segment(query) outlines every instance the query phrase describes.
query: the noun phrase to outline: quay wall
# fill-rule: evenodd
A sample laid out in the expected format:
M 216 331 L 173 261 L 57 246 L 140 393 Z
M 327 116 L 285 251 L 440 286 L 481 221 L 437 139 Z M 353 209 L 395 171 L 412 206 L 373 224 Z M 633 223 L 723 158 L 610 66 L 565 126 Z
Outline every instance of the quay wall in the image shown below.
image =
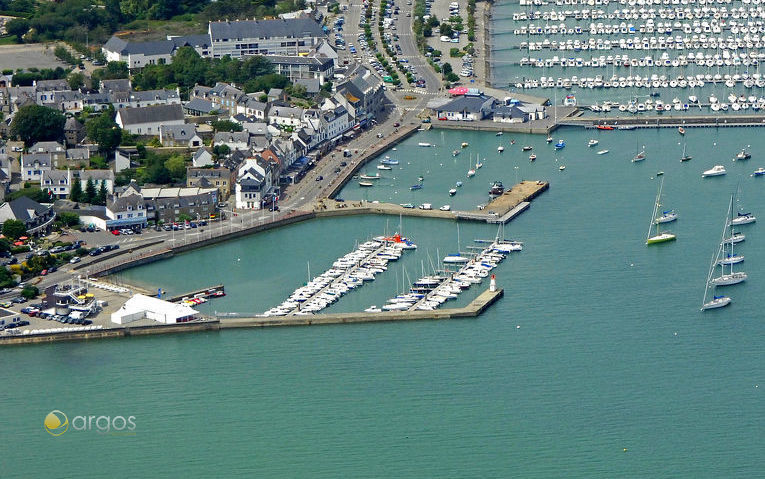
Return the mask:
M 203 322 L 165 325 L 158 325 L 103 329 L 99 330 L 66 332 L 43 334 L 11 336 L 0 336 L 0 346 L 5 346 L 25 344 L 36 344 L 69 341 L 77 341 L 103 339 L 160 334 L 173 334 L 206 331 L 216 331 L 220 329 L 220 324 L 218 320 L 208 320 Z
M 115 251 L 113 254 L 96 256 L 92 261 L 85 263 L 78 263 L 73 269 L 75 270 L 86 269 L 92 269 L 94 265 L 101 263 L 135 252 L 136 250 L 160 244 L 164 242 L 164 240 L 156 240 L 133 246 Z
M 398 132 L 385 138 L 380 139 L 380 143 L 374 145 L 368 150 L 362 153 L 355 161 L 351 168 L 345 170 L 342 177 L 337 178 L 327 196 L 333 199 L 352 178 L 362 168 L 372 159 L 384 151 L 396 145 L 402 141 L 416 133 L 422 125 L 418 124 L 408 124 L 400 126 Z
M 251 327 L 301 326 L 381 322 L 427 320 L 438 320 L 477 317 L 504 295 L 504 289 L 493 291 L 487 289 L 468 305 L 462 308 L 457 308 L 428 311 L 395 311 L 376 313 L 367 313 L 363 312 L 316 314 L 307 316 L 253 317 L 220 318 L 220 329 Z
M 295 316 L 276 318 L 254 317 L 243 317 L 216 319 L 211 319 L 200 322 L 165 325 L 156 325 L 44 334 L 9 336 L 0 336 L 0 346 L 71 341 L 77 341 L 163 334 L 171 334 L 195 332 L 216 331 L 223 329 L 255 327 L 298 326 L 378 322 L 423 320 L 436 320 L 477 317 L 504 295 L 503 288 L 492 291 L 487 289 L 465 307 L 430 311 L 411 311 L 372 313 L 353 313 L 321 314 L 309 316 Z

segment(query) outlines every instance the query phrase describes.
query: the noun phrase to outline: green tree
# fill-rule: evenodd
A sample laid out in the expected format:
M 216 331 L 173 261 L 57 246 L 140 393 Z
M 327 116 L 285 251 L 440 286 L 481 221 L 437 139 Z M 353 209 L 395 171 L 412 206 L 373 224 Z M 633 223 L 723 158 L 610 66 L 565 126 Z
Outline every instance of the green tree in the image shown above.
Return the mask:
M 10 251 L 11 247 L 10 242 L 5 238 L 0 238 L 0 252 L 5 252 Z
M 39 290 L 37 287 L 33 286 L 26 286 L 22 289 L 21 294 L 22 296 L 27 299 L 32 299 L 38 296 L 39 294 Z
M 96 198 L 97 194 L 96 188 L 92 178 L 88 178 L 85 189 L 83 201 L 87 203 L 93 203 Z
M 22 42 L 22 36 L 28 32 L 30 27 L 29 21 L 23 18 L 16 18 L 6 23 L 6 30 L 8 34 L 15 36 L 18 42 Z
M 93 78 L 99 80 L 122 79 L 129 78 L 129 71 L 126 62 L 108 62 L 104 68 L 97 69 L 92 73 Z
M 228 120 L 220 120 L 218 121 L 211 122 L 211 125 L 215 131 L 232 132 L 240 132 L 244 130 L 241 124 Z
M 179 182 L 185 180 L 186 174 L 186 161 L 183 156 L 179 155 L 173 155 L 165 161 L 164 165 L 173 179 Z
M 73 183 L 70 190 L 70 200 L 76 202 L 83 201 L 83 193 L 80 181 L 77 178 Z
M 57 214 L 57 220 L 64 225 L 70 227 L 79 225 L 80 223 L 79 215 L 75 213 L 69 212 L 61 212 Z
M 27 186 L 25 183 L 25 187 L 19 190 L 6 195 L 5 200 L 8 201 L 12 201 L 20 197 L 25 196 L 30 198 L 38 202 L 45 202 L 50 199 L 49 194 L 47 189 L 43 190 L 37 187 Z
M 102 180 L 95 200 L 95 203 L 99 205 L 106 205 L 107 195 L 108 197 L 108 192 L 106 186 L 106 180 Z
M 99 150 L 106 153 L 113 151 L 119 145 L 122 138 L 122 131 L 113 119 L 114 115 L 113 108 L 103 111 L 100 115 L 94 116 L 88 119 L 85 124 L 85 128 L 88 138 L 99 145 Z
M 7 219 L 3 224 L 2 232 L 5 237 L 10 238 L 15 240 L 22 236 L 24 236 L 27 232 L 25 224 L 22 221 L 13 219 Z
M 72 90 L 77 90 L 85 85 L 85 77 L 82 73 L 76 72 L 72 72 L 67 78 L 67 82 Z
M 62 137 L 65 118 L 61 112 L 44 106 L 34 104 L 24 106 L 19 109 L 11 124 L 10 132 L 12 136 L 18 137 L 28 146 L 38 141 L 57 140 Z

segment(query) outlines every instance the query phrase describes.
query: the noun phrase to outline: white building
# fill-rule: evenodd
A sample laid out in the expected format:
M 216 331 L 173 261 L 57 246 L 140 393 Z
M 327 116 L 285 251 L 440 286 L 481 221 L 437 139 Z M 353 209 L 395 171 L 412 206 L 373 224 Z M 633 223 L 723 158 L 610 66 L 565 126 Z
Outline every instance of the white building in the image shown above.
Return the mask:
M 326 36 L 321 27 L 317 22 L 309 18 L 240 21 L 224 21 L 210 22 L 208 29 L 212 46 L 211 50 L 213 58 L 222 58 L 227 55 L 233 58 L 239 58 L 251 55 L 293 55 L 309 52 Z
M 235 192 L 236 209 L 260 209 L 263 195 L 270 187 L 270 176 L 264 167 L 259 164 L 257 160 L 253 159 L 247 159 L 239 168 Z
M 199 319 L 197 311 L 186 305 L 173 303 L 156 298 L 140 294 L 136 294 L 131 298 L 118 310 L 111 314 L 111 322 L 118 324 L 125 324 L 146 318 L 165 324 L 173 324 L 191 321 Z
M 178 104 L 170 104 L 168 105 L 160 105 L 136 108 L 125 108 L 119 109 L 116 115 L 115 122 L 124 130 L 137 135 L 152 135 L 157 136 L 160 132 L 160 126 L 165 125 L 184 125 L 183 107 Z

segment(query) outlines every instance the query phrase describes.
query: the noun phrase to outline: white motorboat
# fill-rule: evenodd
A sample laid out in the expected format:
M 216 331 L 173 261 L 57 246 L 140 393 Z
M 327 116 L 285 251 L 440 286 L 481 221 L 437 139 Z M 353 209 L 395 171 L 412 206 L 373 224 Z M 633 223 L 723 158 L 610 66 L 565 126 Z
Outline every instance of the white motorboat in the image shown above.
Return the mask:
M 497 147 L 497 151 L 500 153 L 502 153 L 504 151 L 504 147 L 501 145 Z
M 592 147 L 597 145 L 599 142 L 598 140 L 594 139 L 590 139 L 588 143 L 588 147 Z
M 529 160 L 533 162 L 534 161 L 536 160 L 537 156 L 535 154 L 531 154 L 529 157 Z
M 463 264 L 469 262 L 470 260 L 467 256 L 462 256 L 458 253 L 453 253 L 455 254 L 450 254 L 443 258 L 443 263 L 448 264 Z
M 747 160 L 751 158 L 751 155 L 747 150 L 743 149 L 735 156 L 734 161 L 737 160 Z
M 601 150 L 596 153 L 599 155 L 603 155 L 609 153 L 609 150 L 607 149 L 603 149 L 605 150 Z
M 564 171 L 566 169 L 565 165 L 560 165 L 559 167 L 559 171 Z
M 378 171 L 379 170 L 392 170 L 392 168 L 390 166 L 382 164 L 381 164 L 377 166 Z
M 450 205 L 444 205 L 440 207 L 439 210 L 444 211 L 450 211 Z
M 450 196 L 454 196 L 457 192 L 457 189 L 455 188 L 453 188 L 449 190 L 449 194 Z
M 708 170 L 707 170 L 702 173 L 702 177 L 708 177 L 725 175 L 727 172 L 724 166 L 722 165 L 715 165 L 714 167 Z
M 765 176 L 765 168 L 760 167 L 755 170 L 752 175 L 754 177 Z
M 359 178 L 362 180 L 376 180 L 382 178 L 380 174 L 379 173 L 375 173 L 375 175 L 371 175 L 365 174 L 360 175 Z
M 377 313 L 382 312 L 382 309 L 381 309 L 375 305 L 373 305 L 368 308 L 365 309 L 364 312 L 371 313 Z

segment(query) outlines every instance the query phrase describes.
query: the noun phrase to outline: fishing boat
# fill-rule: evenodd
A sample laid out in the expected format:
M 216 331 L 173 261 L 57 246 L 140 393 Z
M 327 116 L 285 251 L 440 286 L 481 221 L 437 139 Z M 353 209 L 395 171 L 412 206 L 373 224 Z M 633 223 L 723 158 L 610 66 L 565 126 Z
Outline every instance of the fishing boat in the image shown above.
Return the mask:
M 374 183 L 370 181 L 359 181 L 359 186 L 364 187 L 370 187 L 374 186 Z
M 501 145 L 500 144 L 497 148 L 497 150 L 500 154 L 501 153 L 504 151 L 504 147 Z
M 548 143 L 548 144 L 553 142 L 554 141 L 553 137 L 549 136 L 546 139 L 546 143 Z
M 523 146 L 522 149 L 522 151 L 530 151 L 534 148 L 531 146 Z
M 688 161 L 692 159 L 692 156 L 686 154 L 686 142 L 684 142 L 683 145 L 683 151 L 680 160 L 682 162 Z
M 455 188 L 453 188 L 449 190 L 449 195 L 452 196 L 456 195 L 457 191 L 457 189 Z
M 439 210 L 444 211 L 450 211 L 450 205 L 447 204 L 440 207 Z
M 432 145 L 431 143 L 423 142 L 419 142 L 418 145 L 420 147 L 431 147 Z
M 557 143 L 554 146 L 555 149 L 558 150 L 565 148 L 566 144 L 565 143 L 562 139 L 559 139 Z
M 410 186 L 410 190 L 413 190 L 411 191 L 422 189 L 423 185 L 421 184 L 417 184 Z
M 751 155 L 747 150 L 743 149 L 735 156 L 734 161 L 739 160 L 747 160 L 751 158 Z
M 390 166 L 383 164 L 379 165 L 377 167 L 378 170 L 392 170 L 392 168 Z
M 720 275 L 715 277 L 710 276 L 709 283 L 714 286 L 727 286 L 737 284 L 747 280 L 748 275 L 742 271 L 734 271 L 735 262 L 730 262 L 720 263 L 719 257 L 713 269 L 713 272 L 719 264 L 721 270 Z M 735 243 L 731 242 L 723 241 L 718 250 L 718 256 L 728 257 L 734 255 L 733 250 Z M 728 227 L 732 227 L 732 223 L 733 201 L 734 195 L 731 195 L 729 206 L 726 216 L 723 237 Z
M 470 145 L 466 142 L 464 142 L 461 144 L 461 148 L 466 148 Z
M 725 175 L 727 172 L 724 166 L 720 165 L 715 165 L 714 167 L 708 170 L 707 170 L 702 173 L 702 177 L 709 177 Z
M 395 159 L 391 159 L 390 157 L 386 156 L 382 161 L 381 159 L 381 164 L 388 165 L 393 165 L 391 166 L 399 165 L 399 160 Z
M 676 235 L 668 231 L 662 232 L 660 230 L 657 213 L 660 206 L 660 202 L 663 186 L 663 177 L 657 193 L 652 214 L 652 218 L 646 240 L 646 245 L 656 244 L 676 240 Z
M 497 132 L 495 136 L 501 136 L 504 134 L 502 133 L 504 132 L 500 131 L 498 132 Z
M 531 154 L 529 157 L 529 160 L 533 162 L 534 161 L 536 160 L 537 156 L 535 154 Z
M 588 142 L 588 147 L 592 147 L 597 145 L 599 142 L 598 140 L 594 139 L 590 139 Z
M 599 155 L 603 155 L 609 153 L 609 150 L 607 149 L 603 149 L 605 150 L 601 150 L 596 153 Z
M 685 129 L 681 126 L 678 127 L 678 132 L 680 135 L 684 135 L 685 133 Z
M 752 175 L 754 177 L 765 176 L 765 168 L 760 167 L 755 170 Z
M 756 222 L 756 217 L 750 213 L 738 213 L 736 217 L 732 218 L 731 225 L 737 226 L 740 225 L 748 224 Z
M 489 195 L 494 197 L 501 196 L 504 192 L 505 190 L 503 185 L 501 181 L 496 181 L 492 183 L 492 184 L 489 191 Z
M 458 150 L 453 150 L 452 154 L 453 154 L 454 157 L 458 156 L 460 153 L 460 151 Z
M 476 159 L 475 168 L 476 170 L 481 168 L 483 165 L 483 164 L 478 158 Z
M 382 178 L 379 174 L 380 173 L 375 173 L 375 175 L 371 175 L 365 174 L 360 175 L 359 178 L 363 180 L 376 180 Z

